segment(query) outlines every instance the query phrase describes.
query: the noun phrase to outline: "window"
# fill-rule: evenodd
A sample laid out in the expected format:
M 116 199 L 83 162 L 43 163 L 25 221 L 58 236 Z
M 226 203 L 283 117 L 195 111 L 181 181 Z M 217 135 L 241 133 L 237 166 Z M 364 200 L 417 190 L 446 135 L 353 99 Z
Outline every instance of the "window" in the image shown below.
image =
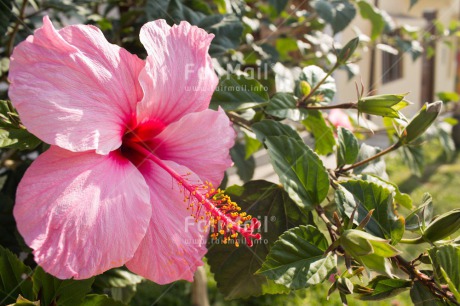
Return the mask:
M 399 53 L 396 55 L 388 52 L 382 51 L 382 83 L 384 84 L 393 81 L 397 80 L 403 77 L 403 64 L 402 55 Z

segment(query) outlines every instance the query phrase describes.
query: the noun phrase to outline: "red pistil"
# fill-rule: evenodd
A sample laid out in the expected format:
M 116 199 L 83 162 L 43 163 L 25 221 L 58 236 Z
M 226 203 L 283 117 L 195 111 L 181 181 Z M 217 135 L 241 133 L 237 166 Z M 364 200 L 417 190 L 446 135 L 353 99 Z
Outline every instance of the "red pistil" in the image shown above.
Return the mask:
M 244 237 L 248 246 L 253 246 L 253 239 L 259 240 L 262 236 L 258 233 L 253 232 L 260 227 L 260 221 L 241 211 L 241 208 L 219 189 L 214 189 L 211 183 L 207 182 L 203 185 L 198 186 L 192 184 L 184 177 L 169 167 L 160 159 L 143 146 L 134 142 L 129 144 L 130 147 L 154 162 L 170 174 L 175 181 L 188 192 L 188 196 L 185 196 L 185 201 L 189 201 L 189 209 L 192 208 L 192 214 L 197 220 L 206 218 L 210 222 L 211 230 L 211 238 L 216 240 L 219 235 L 223 235 L 223 243 L 225 244 L 232 240 L 235 241 L 235 246 L 240 246 L 236 238 L 240 235 Z M 205 217 L 201 216 L 200 211 L 202 207 L 206 210 Z

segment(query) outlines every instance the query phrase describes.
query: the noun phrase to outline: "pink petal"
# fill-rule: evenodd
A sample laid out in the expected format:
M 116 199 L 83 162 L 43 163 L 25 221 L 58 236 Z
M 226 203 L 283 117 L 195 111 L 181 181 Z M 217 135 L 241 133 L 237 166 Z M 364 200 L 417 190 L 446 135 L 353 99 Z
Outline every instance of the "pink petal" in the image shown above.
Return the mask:
M 84 279 L 101 273 L 111 268 L 122 265 L 131 258 L 145 235 L 151 214 L 150 200 L 148 187 L 141 173 L 129 162 L 115 153 L 100 155 L 93 153 L 75 153 L 54 146 L 38 157 L 27 171 L 18 188 L 14 214 L 19 231 L 29 246 L 33 249 L 36 262 L 43 267 L 45 271 L 61 279 L 69 278 Z
M 339 109 L 334 109 L 329 113 L 328 118 L 332 125 L 336 127 L 343 127 L 353 131 L 353 127 L 347 114 Z
M 155 154 L 164 160 L 172 160 L 187 167 L 196 174 L 204 181 L 209 181 L 218 187 L 223 177 L 224 171 L 232 165 L 232 161 L 229 155 L 230 148 L 234 145 L 235 133 L 228 118 L 223 110 L 215 111 L 209 109 L 201 112 L 186 115 L 181 120 L 171 124 L 164 129 L 154 140 L 154 144 Z
M 214 34 L 208 34 L 203 30 L 184 21 L 171 28 L 163 19 L 145 24 L 141 29 L 140 38 L 148 53 L 145 67 L 142 71 L 139 78 L 144 94 L 144 98 L 138 106 L 138 120 L 142 122 L 152 118 L 161 120 L 165 124 L 176 121 L 185 114 L 207 109 L 214 90 L 218 83 L 218 79 L 213 69 L 211 59 L 207 52 Z
M 109 44 L 99 29 L 85 25 L 69 26 L 56 31 L 48 17 L 44 17 L 43 26 L 16 47 L 11 58 L 9 77 L 11 82 L 9 93 L 13 104 L 17 109 L 24 124 L 31 132 L 46 142 L 73 151 L 95 150 L 99 153 L 106 154 L 120 146 L 122 135 L 133 118 L 137 102 L 141 100 L 143 95 L 138 79 L 139 74 L 145 63 L 138 57 L 115 45 Z
M 147 234 L 132 259 L 125 265 L 132 271 L 159 284 L 164 284 L 183 279 L 191 281 L 198 266 L 203 265 L 202 259 L 207 250 L 206 241 L 209 229 L 205 229 L 206 221 L 195 222 L 195 218 L 191 216 L 190 211 L 186 209 L 188 204 L 184 199 L 184 195 L 177 183 L 172 181 L 171 176 L 156 164 L 147 160 L 140 168 L 151 190 L 152 216 Z M 201 185 L 201 181 L 187 168 L 170 161 L 163 162 L 182 175 L 188 175 L 188 181 Z

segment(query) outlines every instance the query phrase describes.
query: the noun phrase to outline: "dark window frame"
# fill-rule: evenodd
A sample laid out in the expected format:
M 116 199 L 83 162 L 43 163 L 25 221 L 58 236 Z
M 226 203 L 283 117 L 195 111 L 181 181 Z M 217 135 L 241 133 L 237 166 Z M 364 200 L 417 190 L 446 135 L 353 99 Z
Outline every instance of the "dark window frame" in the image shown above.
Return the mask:
M 404 78 L 403 77 L 403 58 L 401 52 L 396 55 L 388 52 L 382 51 L 382 84 L 384 84 Z

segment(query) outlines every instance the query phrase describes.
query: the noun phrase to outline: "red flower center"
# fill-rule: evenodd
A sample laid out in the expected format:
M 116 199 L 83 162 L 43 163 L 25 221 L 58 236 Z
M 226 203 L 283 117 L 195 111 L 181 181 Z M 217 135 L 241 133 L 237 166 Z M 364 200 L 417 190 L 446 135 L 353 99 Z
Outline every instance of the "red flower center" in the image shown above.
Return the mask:
M 157 120 L 151 120 L 146 122 L 139 125 L 133 129 L 128 128 L 124 135 L 122 139 L 122 145 L 120 149 L 121 154 L 135 165 L 138 166 L 145 158 L 144 154 L 137 151 L 134 147 L 137 144 L 139 144 L 146 148 L 151 152 L 154 153 L 158 145 L 155 141 L 155 137 L 163 131 L 166 126 L 161 121 Z

